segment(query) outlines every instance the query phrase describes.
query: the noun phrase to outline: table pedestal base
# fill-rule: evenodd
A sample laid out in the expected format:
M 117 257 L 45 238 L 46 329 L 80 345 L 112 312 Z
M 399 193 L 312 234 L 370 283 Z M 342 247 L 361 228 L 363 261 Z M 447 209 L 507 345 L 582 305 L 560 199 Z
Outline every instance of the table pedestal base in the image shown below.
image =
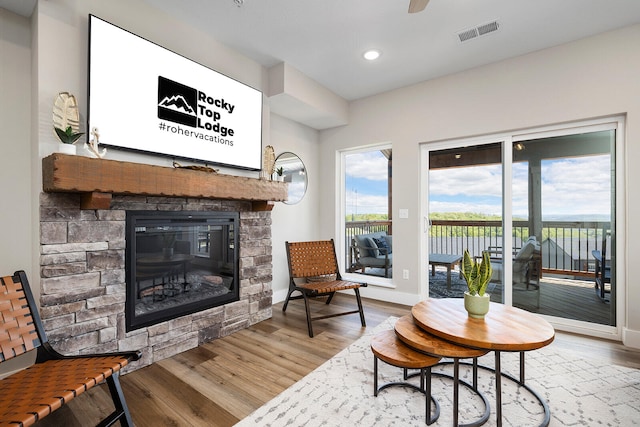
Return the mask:
M 377 397 L 379 392 L 387 388 L 394 386 L 404 387 L 413 389 L 425 394 L 426 400 L 426 424 L 430 425 L 438 420 L 440 413 L 440 405 L 431 394 L 431 368 L 429 367 L 420 369 L 418 375 L 420 375 L 420 387 L 406 381 L 400 382 L 390 382 L 378 387 L 378 358 L 374 355 L 374 396 Z M 403 369 L 404 375 L 404 379 L 407 380 L 413 376 L 407 374 L 407 369 Z M 431 413 L 431 406 L 432 402 L 434 406 L 434 412 L 432 417 Z
M 474 381 L 477 374 L 477 369 L 485 370 L 494 373 L 496 381 L 496 427 L 502 427 L 502 378 L 505 378 L 515 383 L 529 392 L 538 402 L 543 409 L 544 415 L 543 420 L 538 427 L 547 427 L 550 422 L 550 409 L 546 400 L 533 389 L 525 384 L 525 357 L 524 352 L 520 352 L 520 366 L 519 379 L 507 373 L 501 372 L 501 351 L 495 351 L 495 368 L 464 362 L 460 363 L 469 366 L 473 366 L 474 372 Z M 447 362 L 439 362 L 442 364 Z
M 447 361 L 438 363 L 438 365 L 444 365 L 453 364 L 453 375 L 439 372 L 432 372 L 432 376 L 437 376 L 452 379 L 454 384 L 453 413 L 453 425 L 460 427 L 477 427 L 486 423 L 490 416 L 490 404 L 486 396 L 478 390 L 478 384 L 477 380 L 478 368 L 477 360 L 475 357 L 472 363 L 465 362 L 461 363 L 459 359 L 454 359 L 450 362 Z M 459 394 L 459 385 L 461 384 L 477 394 L 483 401 L 485 410 L 482 416 L 475 421 L 464 424 L 458 424 Z M 469 365 L 473 366 L 473 384 L 470 384 L 465 381 L 459 379 L 459 368 L 460 364 Z

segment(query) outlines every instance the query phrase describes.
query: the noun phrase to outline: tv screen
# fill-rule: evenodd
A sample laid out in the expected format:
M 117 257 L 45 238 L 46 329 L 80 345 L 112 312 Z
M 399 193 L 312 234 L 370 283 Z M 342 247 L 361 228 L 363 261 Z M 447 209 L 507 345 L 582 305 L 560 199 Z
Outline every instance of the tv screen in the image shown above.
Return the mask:
M 94 138 L 90 131 L 97 127 L 100 143 L 115 148 L 132 150 L 252 170 L 261 170 L 262 93 L 257 90 L 107 22 L 93 15 L 89 15 L 89 93 L 87 138 Z

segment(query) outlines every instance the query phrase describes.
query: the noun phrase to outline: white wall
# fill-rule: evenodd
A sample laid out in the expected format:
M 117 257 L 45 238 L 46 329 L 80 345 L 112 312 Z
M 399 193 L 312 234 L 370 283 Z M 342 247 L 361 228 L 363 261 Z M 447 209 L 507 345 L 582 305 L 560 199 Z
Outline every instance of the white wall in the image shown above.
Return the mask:
M 631 167 L 640 161 L 640 67 L 640 26 L 633 26 L 569 44 L 545 50 L 353 102 L 350 111 L 350 125 L 320 132 L 322 180 L 328 182 L 338 175 L 334 159 L 336 150 L 375 142 L 392 141 L 393 147 L 394 271 L 408 269 L 412 278 L 419 278 L 420 218 L 419 178 L 420 174 L 420 144 L 446 139 L 465 137 L 618 114 L 627 114 L 626 142 L 627 190 L 625 197 L 627 219 L 627 261 L 640 259 L 640 223 L 633 220 L 640 208 L 640 193 L 631 191 L 629 184 L 640 182 L 640 169 Z M 628 279 L 627 304 L 624 338 L 626 344 L 640 348 L 640 312 L 628 308 L 640 306 L 640 284 L 635 281 L 628 264 L 622 273 Z M 321 188 L 320 207 L 323 233 L 332 233 L 335 227 L 336 194 L 333 185 Z M 412 294 L 419 297 L 419 281 L 405 280 L 394 274 L 395 290 L 386 291 L 386 300 L 401 300 L 397 295 Z M 409 219 L 400 219 L 397 213 L 400 208 L 410 209 Z
M 33 227 L 34 222 L 31 171 L 31 155 L 32 151 L 30 110 L 31 106 L 31 51 L 30 20 L 0 8 L 0 132 L 0 156 L 2 163 L 0 170 L 0 198 L 1 202 L 0 215 L 0 276 L 12 275 L 15 270 L 25 270 L 30 279 L 34 277 L 34 271 L 33 240 L 38 234 Z M 3 364 L 3 372 L 9 371 L 20 365 L 21 361 L 16 360 Z M 39 283 L 36 278 L 35 285 Z
M 2 233 L 0 256 L 2 268 L 1 274 L 11 274 L 17 269 L 31 270 L 31 255 L 30 250 L 32 232 L 31 227 L 31 145 L 30 118 L 31 72 L 30 25 L 29 20 L 0 8 L 0 94 L 0 127 L 2 134 L 0 141 L 0 156 L 3 160 L 0 170 L 0 198 L 2 205 L 0 212 L 0 229 Z M 16 98 L 22 102 L 12 103 Z
M 288 268 L 284 241 L 300 241 L 324 239 L 331 239 L 333 234 L 321 234 L 319 227 L 318 194 L 324 185 L 321 177 L 319 157 L 318 131 L 312 129 L 277 115 L 273 114 L 271 118 L 271 143 L 274 147 L 276 155 L 286 151 L 291 151 L 298 155 L 305 165 L 309 182 L 307 193 L 299 203 L 291 205 L 277 203 L 272 212 L 273 260 L 273 282 L 274 302 L 283 301 L 286 297 L 288 286 Z M 333 181 L 326 184 L 333 185 Z

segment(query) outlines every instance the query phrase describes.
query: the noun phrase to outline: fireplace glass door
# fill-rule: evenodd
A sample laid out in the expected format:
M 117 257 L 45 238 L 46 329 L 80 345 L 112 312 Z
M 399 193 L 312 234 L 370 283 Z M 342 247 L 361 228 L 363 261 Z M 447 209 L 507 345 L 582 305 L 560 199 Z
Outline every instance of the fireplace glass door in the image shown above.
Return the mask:
M 237 226 L 238 214 L 213 212 L 185 212 L 129 211 L 127 215 L 126 272 L 127 279 L 126 323 L 127 331 L 239 300 Z

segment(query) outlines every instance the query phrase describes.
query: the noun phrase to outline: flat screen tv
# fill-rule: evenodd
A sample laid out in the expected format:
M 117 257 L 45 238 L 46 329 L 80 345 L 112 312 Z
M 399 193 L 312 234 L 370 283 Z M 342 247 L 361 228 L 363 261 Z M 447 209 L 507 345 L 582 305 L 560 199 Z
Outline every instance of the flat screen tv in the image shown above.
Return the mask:
M 97 127 L 100 144 L 120 149 L 131 150 L 251 170 L 261 170 L 262 93 L 255 89 L 92 15 L 89 15 L 89 57 L 87 139 L 93 138 L 91 131 Z

